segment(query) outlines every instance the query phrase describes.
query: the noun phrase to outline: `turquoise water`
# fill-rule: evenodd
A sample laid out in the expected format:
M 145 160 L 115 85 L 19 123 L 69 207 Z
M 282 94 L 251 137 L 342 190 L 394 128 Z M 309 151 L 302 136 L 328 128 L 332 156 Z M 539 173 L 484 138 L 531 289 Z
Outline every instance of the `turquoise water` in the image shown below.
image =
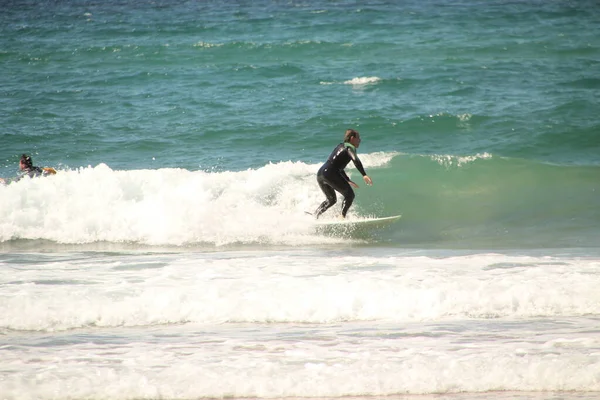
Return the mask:
M 46 4 L 43 9 L 29 2 L 15 2 L 1 12 L 2 148 L 0 176 L 15 176 L 18 157 L 23 152 L 31 153 L 36 163 L 66 171 L 106 164 L 114 171 L 178 169 L 214 172 L 256 170 L 272 163 L 291 161 L 314 165 L 323 161 L 347 128 L 356 128 L 364 135 L 361 154 L 394 153 L 392 162 L 369 171 L 376 183 L 374 190 L 360 190 L 356 204 L 360 214 L 404 214 L 407 232 L 397 232 L 389 240 L 402 243 L 447 246 L 431 236 L 451 225 L 461 231 L 458 245 L 453 227 L 447 234 L 450 245 L 468 246 L 482 234 L 509 247 L 521 242 L 522 230 L 541 239 L 528 241 L 531 246 L 588 246 L 598 244 L 597 192 L 600 172 L 597 107 L 600 68 L 599 9 L 594 2 L 367 2 L 288 3 L 121 2 L 95 3 L 72 1 Z M 306 185 L 302 191 L 318 191 L 316 184 Z M 313 211 L 320 199 L 316 199 L 306 207 Z
M 15 177 L 21 153 L 31 154 L 36 165 L 56 168 L 57 175 L 0 186 L 0 397 L 10 399 L 342 398 L 348 396 L 453 399 L 593 399 L 600 391 L 599 285 L 600 281 L 600 123 L 597 115 L 600 86 L 600 8 L 596 1 L 227 1 L 14 1 L 4 1 L 0 10 L 0 178 Z M 353 167 L 347 171 L 361 186 L 349 215 L 353 219 L 402 214 L 401 220 L 382 230 L 320 234 L 309 215 L 323 200 L 314 175 L 348 128 L 359 130 L 363 140 L 358 153 L 375 185 L 367 187 Z M 336 218 L 340 203 L 323 217 Z

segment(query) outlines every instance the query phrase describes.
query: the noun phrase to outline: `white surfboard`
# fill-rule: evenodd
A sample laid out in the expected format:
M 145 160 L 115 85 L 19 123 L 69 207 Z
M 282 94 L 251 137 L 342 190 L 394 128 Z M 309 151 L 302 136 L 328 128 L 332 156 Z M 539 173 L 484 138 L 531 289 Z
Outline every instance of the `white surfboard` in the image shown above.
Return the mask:
M 402 215 L 397 215 L 393 216 L 376 218 L 353 218 L 322 220 L 318 220 L 314 223 L 318 232 L 338 234 L 351 233 L 358 231 L 366 231 L 376 229 L 384 228 L 400 219 Z

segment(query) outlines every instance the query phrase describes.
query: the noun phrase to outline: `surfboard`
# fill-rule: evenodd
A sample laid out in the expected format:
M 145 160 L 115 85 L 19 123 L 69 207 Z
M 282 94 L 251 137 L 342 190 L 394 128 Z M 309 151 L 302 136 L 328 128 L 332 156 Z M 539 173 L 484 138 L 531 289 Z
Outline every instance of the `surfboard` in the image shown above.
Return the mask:
M 351 234 L 357 232 L 364 232 L 384 228 L 399 220 L 402 215 L 396 215 L 392 216 L 375 218 L 351 218 L 341 219 L 317 220 L 315 223 L 316 230 L 321 233 L 338 235 L 342 234 Z

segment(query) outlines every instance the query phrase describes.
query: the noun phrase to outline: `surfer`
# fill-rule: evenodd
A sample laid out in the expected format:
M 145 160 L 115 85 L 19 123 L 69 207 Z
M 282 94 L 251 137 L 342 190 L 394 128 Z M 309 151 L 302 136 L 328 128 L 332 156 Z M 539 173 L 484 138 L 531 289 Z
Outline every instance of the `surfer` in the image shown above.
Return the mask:
M 372 185 L 372 180 L 366 173 L 356 151 L 360 144 L 361 140 L 359 132 L 349 128 L 345 133 L 344 138 L 344 142 L 337 145 L 327 160 L 319 170 L 317 174 L 317 181 L 321 189 L 327 198 L 318 208 L 315 213 L 316 219 L 328 209 L 335 204 L 337 200 L 336 191 L 340 193 L 344 198 L 342 205 L 342 218 L 345 218 L 348 210 L 352 204 L 355 197 L 352 187 L 356 188 L 360 187 L 348 177 L 344 169 L 351 160 L 363 177 L 364 182 L 368 185 Z
M 10 181 L 16 182 L 22 179 L 27 176 L 31 177 L 46 176 L 50 174 L 56 174 L 56 171 L 52 168 L 44 168 L 38 167 L 33 165 L 33 162 L 30 156 L 26 154 L 22 154 L 21 159 L 20 157 L 19 167 L 21 171 L 20 175 Z M 0 183 L 8 183 L 5 179 L 0 178 Z

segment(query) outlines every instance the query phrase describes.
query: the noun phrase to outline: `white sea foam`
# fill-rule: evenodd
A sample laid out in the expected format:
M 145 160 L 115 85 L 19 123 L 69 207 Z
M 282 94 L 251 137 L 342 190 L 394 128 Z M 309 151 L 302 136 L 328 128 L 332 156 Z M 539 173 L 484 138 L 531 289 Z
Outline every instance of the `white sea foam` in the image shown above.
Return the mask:
M 378 77 L 355 77 L 355 78 L 341 82 L 347 85 L 352 85 L 356 87 L 360 87 L 364 86 L 378 83 L 382 79 Z M 323 85 L 328 85 L 339 84 L 340 82 L 335 82 L 321 81 L 320 84 Z
M 355 77 L 355 78 L 345 81 L 344 84 L 348 84 L 358 86 L 372 84 L 379 82 L 382 79 L 378 77 Z
M 202 41 L 196 43 L 192 46 L 195 47 L 207 48 L 220 47 L 224 45 L 221 43 L 210 43 Z
M 39 268 L 26 266 L 3 277 L 0 281 L 4 286 L 0 303 L 0 326 L 16 330 L 65 330 L 93 325 L 102 327 L 141 326 L 193 322 L 202 324 L 237 323 L 338 323 L 344 321 L 385 321 L 396 323 L 481 319 L 583 316 L 598 313 L 600 277 L 595 272 L 600 265 L 597 260 L 564 262 L 537 258 L 494 255 L 437 259 L 426 257 L 369 257 L 335 256 L 328 258 L 310 253 L 265 255 L 258 252 L 222 258 L 202 254 L 195 256 L 133 256 L 123 260 L 91 259 L 60 262 Z M 23 291 L 24 284 L 34 284 Z
M 307 397 L 507 391 L 599 391 L 600 337 L 597 327 L 598 259 L 507 256 L 496 253 L 437 258 L 411 255 L 376 256 L 304 251 L 123 255 L 119 256 L 63 254 L 1 267 L 12 270 L 0 278 L 0 327 L 4 327 L 0 391 L 6 399 L 50 399 L 65 391 L 67 398 L 138 398 Z
M 192 243 L 211 243 L 217 245 L 237 243 L 298 244 L 322 243 L 331 240 L 315 235 L 312 220 L 304 211 L 313 211 L 324 198 L 314 178 L 319 165 L 299 162 L 282 162 L 240 172 L 210 172 L 175 169 L 115 171 L 104 164 L 72 171 L 61 171 L 56 175 L 41 179 L 27 179 L 0 187 L 0 241 L 15 239 L 45 239 L 63 243 L 87 243 L 100 241 L 141 243 L 153 245 L 182 245 Z M 363 156 L 366 166 L 381 166 L 388 162 L 394 154 L 376 153 Z
M 430 157 L 439 164 L 447 168 L 452 167 L 460 167 L 467 164 L 471 163 L 477 160 L 484 159 L 491 159 L 493 154 L 485 153 L 468 156 L 440 155 L 434 155 Z

